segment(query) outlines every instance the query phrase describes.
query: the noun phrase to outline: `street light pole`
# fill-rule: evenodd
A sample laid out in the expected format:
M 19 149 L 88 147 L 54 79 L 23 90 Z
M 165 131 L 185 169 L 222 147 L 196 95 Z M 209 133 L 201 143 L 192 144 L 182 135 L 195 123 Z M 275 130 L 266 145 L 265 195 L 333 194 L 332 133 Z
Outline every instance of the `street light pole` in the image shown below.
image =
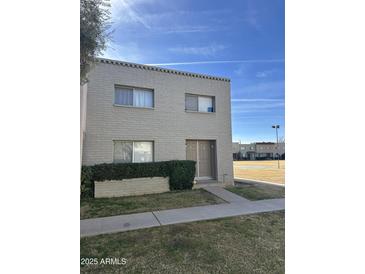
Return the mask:
M 279 155 L 278 150 L 278 128 L 281 126 L 277 125 L 274 125 L 271 127 L 276 129 L 276 134 L 277 144 L 276 148 L 278 163 L 278 169 L 280 169 Z

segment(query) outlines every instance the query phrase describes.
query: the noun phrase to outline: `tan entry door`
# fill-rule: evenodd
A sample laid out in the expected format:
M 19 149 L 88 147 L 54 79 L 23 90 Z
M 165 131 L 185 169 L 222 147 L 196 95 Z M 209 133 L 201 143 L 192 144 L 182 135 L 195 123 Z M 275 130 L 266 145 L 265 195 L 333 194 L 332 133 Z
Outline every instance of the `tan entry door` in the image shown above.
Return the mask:
M 199 177 L 212 177 L 212 160 L 211 162 L 212 156 L 210 144 L 210 141 L 198 141 L 198 147 L 199 151 L 198 155 L 199 159 Z
M 205 140 L 186 140 L 186 160 L 193 160 L 197 162 L 196 171 L 196 177 L 201 178 L 214 178 L 215 174 L 215 141 Z

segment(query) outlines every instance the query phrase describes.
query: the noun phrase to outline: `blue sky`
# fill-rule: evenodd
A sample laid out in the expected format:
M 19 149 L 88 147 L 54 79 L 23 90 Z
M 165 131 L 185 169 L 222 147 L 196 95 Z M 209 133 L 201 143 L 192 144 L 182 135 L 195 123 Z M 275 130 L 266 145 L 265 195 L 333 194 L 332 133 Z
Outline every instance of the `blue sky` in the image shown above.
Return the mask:
M 232 115 L 232 136 L 234 141 L 240 140 L 244 143 L 256 141 L 275 141 L 275 133 L 272 124 L 277 124 L 281 126 L 278 136 L 284 136 L 284 100 L 285 96 L 284 85 L 284 0 L 230 0 L 226 1 L 190 0 L 136 0 L 132 1 L 122 0 L 111 0 L 112 8 L 112 29 L 115 31 L 103 57 L 145 64 L 152 64 L 175 69 L 227 77 L 231 79 Z

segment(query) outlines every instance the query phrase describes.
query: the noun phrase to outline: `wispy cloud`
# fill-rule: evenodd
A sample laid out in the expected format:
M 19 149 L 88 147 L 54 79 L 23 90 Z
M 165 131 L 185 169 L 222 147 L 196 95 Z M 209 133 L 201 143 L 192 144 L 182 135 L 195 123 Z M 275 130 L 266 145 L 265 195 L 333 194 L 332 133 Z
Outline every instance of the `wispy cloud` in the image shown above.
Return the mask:
M 285 86 L 285 84 L 283 80 L 279 80 L 277 81 L 269 81 L 241 87 L 239 89 L 235 96 L 240 98 L 239 94 L 246 94 L 246 95 L 250 94 L 249 98 L 250 97 L 254 95 L 255 96 L 270 97 L 268 96 L 276 97 L 280 94 L 284 94 Z
M 246 14 L 244 18 L 244 21 L 250 25 L 257 30 L 260 30 L 261 27 L 259 23 L 258 16 L 258 12 L 256 10 L 252 9 L 250 9 Z
M 253 59 L 251 60 L 247 59 L 245 60 L 221 60 L 207 61 L 203 61 L 183 62 L 178 62 L 164 63 L 160 63 L 146 64 L 149 65 L 162 66 L 162 65 L 166 66 L 179 65 L 193 65 L 210 64 L 214 64 L 233 63 L 282 63 L 286 60 L 282 59 Z
M 260 29 L 261 31 L 261 25 L 259 19 L 259 13 L 257 9 L 256 10 L 256 5 L 255 0 L 251 1 L 248 1 L 247 4 L 246 10 L 243 17 L 243 21 L 253 28 L 259 31 Z
M 254 113 L 254 115 L 250 115 L 250 113 L 247 114 L 249 115 L 240 115 L 237 117 L 241 118 L 245 118 L 245 120 L 257 120 L 255 119 L 262 121 L 276 119 L 281 119 L 285 118 L 285 115 L 271 115 L 273 114 L 268 115 L 265 113 L 262 114 L 264 115 L 257 115 L 261 113 Z M 236 120 L 235 120 L 236 123 L 238 121 Z M 242 119 L 237 120 L 239 121 Z
M 247 73 L 248 67 L 249 66 L 251 65 L 245 64 L 241 64 L 237 66 L 239 67 L 233 71 L 234 73 L 235 74 L 239 76 L 243 76 Z
M 270 76 L 275 73 L 276 70 L 272 69 L 273 70 L 268 70 L 257 72 L 256 75 L 257 78 L 265 78 Z
M 209 21 L 214 19 L 214 22 L 217 22 L 216 19 L 219 18 L 231 16 L 233 11 L 230 9 L 219 9 L 197 10 L 176 10 L 175 8 L 172 10 L 164 10 L 154 13 L 145 14 L 145 18 L 151 21 L 158 23 L 162 23 L 168 21 L 177 21 L 177 19 L 185 19 L 189 18 L 189 20 L 194 19 L 199 19 L 203 17 Z M 149 2 L 153 0 L 139 0 L 140 1 Z M 167 7 L 164 4 L 163 7 Z
M 252 102 L 248 103 L 246 102 L 243 104 L 234 104 L 232 107 L 232 112 L 234 115 L 241 114 L 263 113 L 272 111 L 272 109 L 277 109 L 283 111 L 285 105 L 284 101 L 280 101 L 276 102 Z
M 178 53 L 180 53 L 190 55 L 196 55 L 211 56 L 215 55 L 218 51 L 221 51 L 227 48 L 226 46 L 219 44 L 214 44 L 210 45 L 201 47 L 176 47 L 167 49 L 171 52 Z
M 125 0 L 113 0 L 111 1 L 112 11 L 112 19 L 115 24 L 123 23 L 139 23 L 148 29 L 152 29 L 149 23 L 144 19 L 144 16 L 140 15 L 137 11 L 135 7 L 138 4 L 142 4 L 147 2 L 151 2 L 152 1 L 144 0 L 135 1 Z
M 111 0 L 112 12 L 112 20 L 115 27 L 120 24 L 127 25 L 138 23 L 148 30 L 148 33 L 170 34 L 207 32 L 222 31 L 227 30 L 227 26 L 216 23 L 216 18 L 228 17 L 228 15 L 233 12 L 228 9 L 204 10 L 169 10 L 165 3 L 158 0 Z M 194 22 L 204 16 L 206 25 L 197 25 L 189 22 Z M 158 4 L 161 7 L 159 12 L 152 12 L 145 6 L 152 6 L 156 7 Z M 215 25 L 211 23 L 215 21 Z M 128 29 L 124 30 L 128 32 Z
M 154 29 L 154 30 L 159 33 L 168 34 L 188 33 L 196 33 L 221 31 L 227 28 L 219 27 L 215 27 L 199 25 L 196 26 L 192 25 L 184 25 L 186 26 L 158 27 Z
M 284 111 L 285 101 L 284 99 L 266 98 L 233 98 L 232 100 L 231 98 L 232 105 L 232 109 L 231 107 L 232 112 L 234 115 L 241 114 L 251 115 L 264 114 L 270 112 L 274 109 L 277 109 L 277 111 Z
M 103 52 L 102 57 L 110 59 L 127 61 L 132 62 L 139 63 L 143 61 L 144 59 L 144 54 L 141 54 L 146 52 L 141 50 L 140 49 L 137 43 L 132 42 L 120 44 L 117 44 L 113 42 L 109 42 L 107 45 L 105 52 Z
M 276 99 L 260 98 L 247 99 L 245 98 L 239 98 L 235 99 L 231 99 L 232 102 L 282 102 L 285 100 L 283 99 Z
M 230 18 L 233 10 L 227 9 L 201 10 L 173 10 L 169 10 L 163 11 L 156 13 L 152 13 L 144 14 L 145 20 L 150 23 L 153 27 L 153 31 L 163 34 L 195 33 L 208 32 L 223 31 L 228 29 L 228 26 L 222 21 L 217 23 L 217 18 Z M 198 23 L 203 18 L 204 18 L 204 22 Z

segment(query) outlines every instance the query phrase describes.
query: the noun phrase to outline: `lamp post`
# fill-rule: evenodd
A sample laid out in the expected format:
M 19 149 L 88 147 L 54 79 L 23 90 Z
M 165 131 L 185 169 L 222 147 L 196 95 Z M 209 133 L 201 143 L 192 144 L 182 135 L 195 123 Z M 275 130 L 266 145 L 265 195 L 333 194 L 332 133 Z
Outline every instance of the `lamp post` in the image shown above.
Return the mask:
M 278 128 L 281 126 L 277 125 L 271 125 L 273 126 L 271 127 L 276 129 L 276 134 L 277 144 L 276 149 L 278 161 L 278 169 L 280 169 L 279 155 L 278 150 Z

